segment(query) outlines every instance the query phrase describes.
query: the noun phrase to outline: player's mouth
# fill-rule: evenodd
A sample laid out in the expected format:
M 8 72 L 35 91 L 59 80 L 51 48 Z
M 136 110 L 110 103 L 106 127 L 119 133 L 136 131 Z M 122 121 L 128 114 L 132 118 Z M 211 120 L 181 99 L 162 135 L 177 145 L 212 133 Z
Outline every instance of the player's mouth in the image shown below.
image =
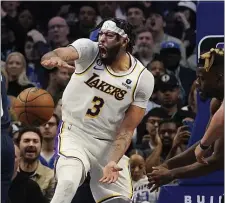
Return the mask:
M 106 47 L 100 44 L 99 45 L 98 44 L 99 50 L 101 57 L 106 58 L 108 54 Z

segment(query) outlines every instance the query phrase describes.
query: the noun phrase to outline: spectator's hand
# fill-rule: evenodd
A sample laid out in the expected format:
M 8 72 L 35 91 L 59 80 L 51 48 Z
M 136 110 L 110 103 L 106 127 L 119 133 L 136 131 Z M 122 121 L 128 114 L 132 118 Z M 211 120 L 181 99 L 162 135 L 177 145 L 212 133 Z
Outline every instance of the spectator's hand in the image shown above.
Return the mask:
M 188 126 L 183 126 L 179 127 L 176 134 L 174 138 L 172 147 L 178 147 L 180 146 L 187 141 L 190 137 L 191 133 L 187 130 Z
M 70 65 L 64 61 L 59 57 L 51 57 L 51 58 L 47 60 L 43 60 L 41 63 L 42 66 L 48 69 L 51 69 L 55 67 L 60 68 L 66 68 L 70 70 L 70 71 L 74 71 L 75 67 L 74 67 Z
M 162 142 L 158 132 L 158 127 L 156 130 L 156 134 L 154 142 L 156 143 L 156 146 L 162 146 Z
M 34 29 L 30 31 L 27 33 L 27 36 L 31 37 L 33 39 L 34 43 L 40 42 L 47 43 L 47 42 L 43 35 L 38 31 Z
M 204 156 L 205 156 L 208 151 L 209 150 L 202 150 L 200 146 L 201 145 L 198 145 L 195 150 L 195 154 L 197 162 L 201 163 L 202 164 L 207 165 L 208 164 L 207 160 L 205 160 Z
M 161 166 L 156 166 L 158 167 L 153 167 L 153 172 L 148 174 L 147 173 L 149 183 L 148 186 L 150 188 L 151 188 L 150 192 L 152 192 L 159 188 L 161 186 L 169 183 L 174 180 L 173 176 L 170 170 L 165 167 Z
M 123 169 L 119 167 L 118 166 L 114 161 L 109 162 L 104 168 L 103 171 L 103 176 L 99 181 L 99 182 L 104 183 L 113 183 L 117 181 L 119 175 L 119 171 L 122 171 Z
M 178 12 L 175 14 L 175 18 L 178 19 L 176 20 L 182 23 L 184 27 L 185 31 L 186 30 L 190 28 L 190 24 L 187 20 L 185 16 L 182 12 Z

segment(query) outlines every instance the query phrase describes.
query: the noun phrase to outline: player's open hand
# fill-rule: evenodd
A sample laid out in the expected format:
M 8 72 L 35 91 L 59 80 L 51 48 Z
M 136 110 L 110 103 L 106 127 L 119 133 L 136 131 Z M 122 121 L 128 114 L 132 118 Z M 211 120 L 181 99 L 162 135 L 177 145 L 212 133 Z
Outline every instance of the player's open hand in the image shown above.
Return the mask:
M 42 66 L 48 69 L 49 67 L 50 69 L 55 67 L 62 68 L 66 68 L 70 70 L 74 70 L 76 68 L 72 66 L 67 63 L 60 58 L 58 57 L 51 57 L 51 58 L 47 60 L 43 60 L 41 63 Z
M 103 172 L 103 176 L 99 181 L 99 182 L 104 183 L 109 183 L 107 184 L 113 183 L 117 181 L 119 175 L 119 171 L 122 171 L 123 169 L 117 166 L 116 162 L 112 161 L 110 162 L 104 167 Z
M 205 150 L 201 149 L 200 145 L 198 145 L 195 150 L 195 154 L 197 162 L 199 162 L 199 163 L 207 165 L 208 163 L 205 159 L 204 157 L 208 150 Z

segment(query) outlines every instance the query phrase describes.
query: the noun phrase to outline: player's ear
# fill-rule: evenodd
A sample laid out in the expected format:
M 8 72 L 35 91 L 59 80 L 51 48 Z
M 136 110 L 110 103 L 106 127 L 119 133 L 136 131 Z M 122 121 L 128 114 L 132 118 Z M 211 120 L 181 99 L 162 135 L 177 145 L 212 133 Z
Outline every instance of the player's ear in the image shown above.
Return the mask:
M 125 50 L 128 44 L 128 39 L 127 38 L 123 38 L 122 45 L 122 46 Z

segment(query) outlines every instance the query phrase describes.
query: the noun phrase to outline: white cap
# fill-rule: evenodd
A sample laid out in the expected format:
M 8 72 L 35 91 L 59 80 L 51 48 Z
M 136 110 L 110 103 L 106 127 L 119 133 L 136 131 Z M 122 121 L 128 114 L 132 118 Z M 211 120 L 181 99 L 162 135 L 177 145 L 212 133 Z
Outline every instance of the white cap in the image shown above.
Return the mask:
M 178 7 L 179 6 L 185 7 L 190 9 L 196 13 L 196 4 L 195 3 L 191 1 L 186 1 L 188 0 L 184 1 L 185 0 L 181 1 L 178 3 Z

